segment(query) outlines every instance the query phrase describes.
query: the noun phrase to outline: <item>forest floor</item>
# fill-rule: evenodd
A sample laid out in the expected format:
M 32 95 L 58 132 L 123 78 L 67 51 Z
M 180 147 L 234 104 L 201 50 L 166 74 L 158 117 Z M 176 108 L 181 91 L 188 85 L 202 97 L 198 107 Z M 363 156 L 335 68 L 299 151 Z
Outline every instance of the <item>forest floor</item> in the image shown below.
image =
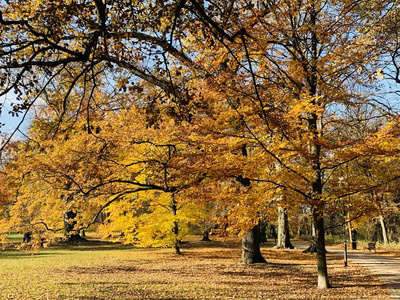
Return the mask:
M 262 252 L 268 263 L 246 266 L 238 263 L 241 253 L 238 243 L 217 241 L 211 242 L 198 242 L 194 240 L 182 245 L 182 256 L 173 255 L 172 249 L 140 249 L 116 244 L 96 243 L 75 246 L 63 245 L 46 248 L 32 254 L 14 249 L 3 250 L 0 255 L 0 299 L 75 299 L 205 299 L 364 299 L 390 299 L 388 291 L 383 283 L 369 271 L 355 263 L 346 268 L 343 267 L 343 259 L 334 255 L 328 255 L 329 273 L 333 289 L 319 291 L 316 287 L 316 267 L 314 254 L 303 254 L 300 249 L 290 250 L 277 250 L 271 248 L 272 244 L 268 244 L 262 248 Z

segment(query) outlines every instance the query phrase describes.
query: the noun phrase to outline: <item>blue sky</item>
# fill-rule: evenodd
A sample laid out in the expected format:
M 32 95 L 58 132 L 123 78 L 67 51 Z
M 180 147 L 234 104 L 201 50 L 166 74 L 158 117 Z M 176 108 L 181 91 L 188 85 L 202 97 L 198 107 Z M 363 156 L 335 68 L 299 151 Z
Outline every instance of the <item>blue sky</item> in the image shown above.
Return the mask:
M 12 99 L 6 98 L 5 97 L 1 100 L 2 106 L 2 111 L 0 115 L 0 123 L 4 124 L 0 129 L 1 133 L 10 134 L 12 133 L 21 121 L 23 117 L 23 113 L 18 116 L 19 117 L 15 116 L 13 118 L 12 114 L 8 113 L 12 110 L 11 107 Z M 27 132 L 26 131 L 30 123 L 31 116 L 27 116 L 19 129 L 23 132 Z M 17 137 L 22 135 L 19 133 L 17 133 Z

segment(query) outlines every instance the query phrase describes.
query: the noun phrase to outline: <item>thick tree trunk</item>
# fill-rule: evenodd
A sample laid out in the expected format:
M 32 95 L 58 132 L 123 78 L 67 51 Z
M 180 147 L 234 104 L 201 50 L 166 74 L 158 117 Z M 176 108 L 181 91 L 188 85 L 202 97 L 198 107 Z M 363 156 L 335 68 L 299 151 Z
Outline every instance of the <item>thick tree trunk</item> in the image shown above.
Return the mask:
M 78 214 L 74 211 L 70 210 L 64 213 L 64 228 L 67 235 L 71 232 L 74 231 L 74 228 L 77 222 L 75 219 L 75 218 L 77 215 Z
M 260 239 L 259 230 L 258 226 L 254 226 L 242 239 L 242 254 L 241 263 L 246 264 L 262 263 L 266 263 L 266 261 L 262 255 L 261 256 L 260 245 Z
M 87 241 L 85 238 L 81 237 L 79 233 L 76 231 L 75 227 L 77 223 L 75 219 L 78 213 L 72 210 L 70 210 L 64 213 L 64 224 L 65 236 L 61 241 L 61 242 L 66 243 L 78 243 Z
M 289 225 L 288 218 L 287 209 L 282 207 L 278 207 L 278 239 L 277 244 L 274 248 L 283 249 L 294 249 L 294 246 L 291 244 L 289 230 Z
M 383 215 L 380 215 L 379 217 L 379 221 L 381 226 L 383 241 L 384 245 L 387 245 L 388 243 L 388 237 Z
M 86 242 L 87 240 L 79 234 L 77 233 L 71 233 L 67 235 L 66 235 L 63 241 L 62 242 L 66 243 L 70 243 L 70 244 Z
M 32 232 L 27 232 L 23 233 L 23 243 L 30 243 L 32 238 Z
M 208 229 L 203 232 L 203 236 L 201 241 L 205 241 L 209 242 L 211 241 L 209 237 L 210 229 Z
M 318 289 L 325 289 L 331 287 L 329 283 L 328 277 L 326 257 L 325 240 L 324 221 L 322 212 L 314 210 L 313 214 L 316 232 L 316 239 L 317 261 L 318 283 Z

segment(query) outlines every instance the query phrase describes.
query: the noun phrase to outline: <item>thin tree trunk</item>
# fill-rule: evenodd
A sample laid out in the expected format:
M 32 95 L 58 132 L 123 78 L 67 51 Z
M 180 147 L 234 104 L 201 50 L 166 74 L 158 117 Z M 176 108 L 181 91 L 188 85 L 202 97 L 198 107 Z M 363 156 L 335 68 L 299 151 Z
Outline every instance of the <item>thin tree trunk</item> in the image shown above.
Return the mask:
M 288 218 L 287 209 L 282 207 L 278 207 L 278 239 L 277 244 L 274 248 L 283 249 L 294 249 L 294 247 L 291 243 L 290 239 L 289 226 Z
M 176 221 L 174 221 L 173 231 L 175 235 L 174 248 L 174 250 L 175 254 L 179 255 L 181 254 L 180 247 L 180 241 L 177 237 L 177 236 L 179 232 L 178 222 Z
M 173 247 L 174 247 L 175 254 L 179 255 L 181 254 L 180 247 L 180 241 L 178 237 L 179 231 L 179 225 L 177 221 L 175 220 L 173 223 L 172 232 L 173 232 L 175 236 L 174 243 Z M 172 194 L 171 211 L 171 212 L 175 217 L 177 214 L 177 209 L 178 211 L 177 204 L 175 197 L 175 194 Z
M 258 225 L 260 237 L 260 243 L 263 244 L 267 242 L 267 236 L 266 231 L 267 227 L 267 223 L 263 221 L 260 221 L 260 223 Z
M 349 239 L 351 243 L 353 240 L 353 236 L 352 229 L 353 231 L 351 221 L 350 222 L 349 220 L 348 225 Z M 348 211 L 348 218 L 350 221 L 350 214 Z
M 383 215 L 380 215 L 379 218 L 379 220 L 381 227 L 383 239 L 383 242 L 385 246 L 388 245 L 388 238 L 386 226 L 385 224 Z
M 262 263 L 266 263 L 266 261 L 262 255 L 261 256 L 260 245 L 260 238 L 259 229 L 257 225 L 256 224 L 242 239 L 242 254 L 241 263 L 246 264 Z

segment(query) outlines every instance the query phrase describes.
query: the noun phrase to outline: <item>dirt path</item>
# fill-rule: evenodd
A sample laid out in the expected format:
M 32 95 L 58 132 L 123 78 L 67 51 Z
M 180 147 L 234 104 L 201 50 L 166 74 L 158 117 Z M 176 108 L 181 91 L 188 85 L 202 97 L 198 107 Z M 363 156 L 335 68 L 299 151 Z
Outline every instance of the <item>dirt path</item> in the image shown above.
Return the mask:
M 348 263 L 351 264 L 352 262 L 361 265 L 369 270 L 374 274 L 380 278 L 387 286 L 391 293 L 392 299 L 400 300 L 400 260 L 394 258 L 373 253 L 365 252 L 359 250 L 355 251 L 349 250 L 348 253 Z M 328 255 L 331 254 L 343 256 L 343 250 L 335 248 L 327 247 Z M 301 249 L 307 247 L 307 244 L 294 242 L 294 245 Z
M 378 276 L 387 286 L 390 290 L 392 299 L 400 300 L 400 260 L 394 258 L 373 253 L 358 251 L 348 251 L 348 257 L 349 263 L 353 262 L 361 265 L 369 270 L 374 274 Z M 343 255 L 343 250 L 331 248 L 326 249 L 333 254 Z

